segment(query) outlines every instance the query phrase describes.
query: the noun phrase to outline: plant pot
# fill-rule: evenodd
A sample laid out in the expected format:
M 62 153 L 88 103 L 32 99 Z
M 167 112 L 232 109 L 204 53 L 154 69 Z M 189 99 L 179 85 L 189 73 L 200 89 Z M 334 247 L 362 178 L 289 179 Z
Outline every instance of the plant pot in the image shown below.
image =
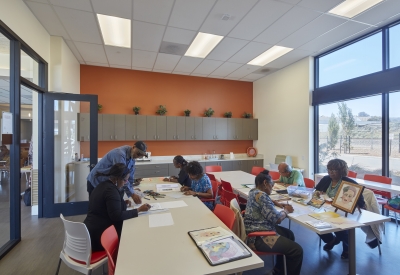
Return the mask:
M 134 112 L 135 115 L 139 115 L 139 112 Z
M 189 114 L 185 114 L 186 117 L 189 117 L 191 115 Z

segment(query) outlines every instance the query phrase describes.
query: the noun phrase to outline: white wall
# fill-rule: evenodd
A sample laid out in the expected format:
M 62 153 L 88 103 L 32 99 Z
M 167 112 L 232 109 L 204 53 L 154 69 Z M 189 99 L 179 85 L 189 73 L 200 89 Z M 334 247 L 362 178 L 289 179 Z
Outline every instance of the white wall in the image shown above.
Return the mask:
M 291 155 L 293 162 L 293 166 L 305 169 L 303 174 L 307 177 L 313 178 L 313 109 L 311 105 L 311 95 L 313 80 L 313 58 L 308 57 L 285 68 L 263 78 L 253 83 L 253 106 L 255 118 L 258 118 L 259 128 L 259 139 L 253 143 L 260 154 L 264 154 L 264 164 L 274 163 L 275 157 L 278 154 Z

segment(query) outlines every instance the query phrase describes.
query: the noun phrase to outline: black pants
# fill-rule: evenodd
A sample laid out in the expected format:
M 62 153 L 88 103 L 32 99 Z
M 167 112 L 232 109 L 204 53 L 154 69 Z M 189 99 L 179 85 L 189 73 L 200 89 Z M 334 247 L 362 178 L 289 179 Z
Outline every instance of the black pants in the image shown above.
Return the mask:
M 255 246 L 258 251 L 269 252 L 278 252 L 284 254 L 286 257 L 286 266 L 288 275 L 299 275 L 302 267 L 303 251 L 302 247 L 294 241 L 295 239 L 293 232 L 289 229 L 280 226 L 276 226 L 276 231 L 280 236 L 277 240 L 273 247 L 271 248 L 263 241 L 261 237 L 257 237 L 255 242 Z M 283 256 L 277 256 L 276 264 L 275 269 L 279 270 L 282 275 L 284 268 Z
M 334 238 L 342 242 L 343 252 L 348 252 L 348 246 L 349 248 L 348 241 L 348 231 L 346 230 L 342 231 L 339 231 L 334 233 L 330 233 L 321 235 L 319 235 L 322 240 L 326 243 L 332 242 Z
M 87 183 L 87 191 L 89 194 L 89 198 L 91 194 L 94 189 L 94 188 L 90 182 L 88 180 Z

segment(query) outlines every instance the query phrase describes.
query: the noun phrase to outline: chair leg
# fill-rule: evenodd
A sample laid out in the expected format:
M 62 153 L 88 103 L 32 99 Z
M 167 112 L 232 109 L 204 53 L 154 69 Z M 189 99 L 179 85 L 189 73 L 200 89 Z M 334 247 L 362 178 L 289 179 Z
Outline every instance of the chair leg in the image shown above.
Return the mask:
M 381 250 L 380 243 L 378 239 L 377 238 L 378 243 L 379 255 L 382 255 Z
M 397 228 L 398 226 L 397 214 L 398 213 L 394 212 L 396 224 Z
M 287 275 L 286 258 L 285 254 L 284 256 L 283 254 L 284 266 L 284 275 Z
M 92 270 L 91 269 L 88 271 L 88 275 L 91 275 L 92 274 Z
M 319 240 L 319 246 L 321 246 L 321 237 Z
M 291 227 L 291 220 L 289 218 L 289 230 Z
M 59 261 L 56 273 L 56 275 L 58 275 L 60 267 L 61 262 L 61 258 L 60 257 Z
M 105 273 L 105 267 L 106 263 L 105 262 L 102 266 L 102 271 L 103 273 L 102 274 L 104 275 L 108 273 Z

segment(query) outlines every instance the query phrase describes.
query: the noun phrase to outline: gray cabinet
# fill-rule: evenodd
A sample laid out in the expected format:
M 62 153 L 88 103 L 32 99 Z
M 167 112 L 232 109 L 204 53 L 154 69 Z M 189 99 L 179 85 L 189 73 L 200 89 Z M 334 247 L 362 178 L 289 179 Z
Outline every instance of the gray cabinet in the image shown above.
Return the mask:
M 167 138 L 166 133 L 167 129 L 166 117 L 164 116 L 147 116 L 146 125 L 147 125 L 146 134 L 146 140 L 166 140 Z
M 243 134 L 242 139 L 245 140 L 258 140 L 258 119 L 242 119 L 242 128 Z
M 78 127 L 77 128 L 77 141 L 90 141 L 90 114 L 88 113 L 78 113 L 77 116 Z M 103 133 L 102 132 L 102 115 L 98 114 L 98 141 L 101 141 Z
M 185 134 L 186 140 L 202 140 L 203 138 L 203 118 L 199 117 L 185 117 Z
M 227 139 L 230 140 L 241 140 L 243 139 L 242 132 L 242 123 L 243 119 L 237 118 L 228 118 L 227 121 Z
M 208 162 L 209 161 L 205 162 L 205 166 L 222 166 L 222 171 L 232 171 L 233 169 L 233 161 L 212 161 Z
M 168 176 L 177 176 L 177 178 L 180 171 L 180 169 L 179 168 L 175 168 L 175 167 L 173 163 L 169 163 L 171 164 L 168 164 Z
M 170 164 L 147 164 L 145 165 L 136 165 L 135 168 L 135 173 L 134 177 L 137 178 L 156 177 L 165 177 L 169 175 L 168 169 L 169 171 L 168 165 Z
M 260 167 L 264 167 L 263 160 L 261 159 L 256 159 L 254 160 L 249 160 L 243 161 L 246 163 L 246 167 L 243 167 L 247 170 L 242 170 L 248 173 L 251 173 L 252 168 L 255 166 Z
M 227 140 L 227 133 L 228 129 L 227 122 L 227 118 L 210 118 L 206 117 L 208 118 L 203 118 L 203 140 Z
M 185 117 L 181 116 L 170 116 L 166 117 L 166 124 L 167 122 L 166 130 L 167 140 L 185 140 L 185 135 L 186 137 L 185 130 Z
M 102 140 L 105 141 L 114 141 L 121 140 L 119 141 L 125 140 L 125 115 L 113 114 L 103 114 L 102 117 L 102 137 L 103 135 Z
M 146 138 L 146 116 L 134 115 L 126 115 L 125 126 L 125 138 L 130 141 L 133 140 L 145 140 Z
M 102 114 L 98 114 L 98 141 L 102 141 L 103 139 L 103 116 Z
M 239 160 L 235 161 L 232 161 L 232 171 L 238 171 L 236 170 L 246 171 L 247 169 L 247 161 Z

